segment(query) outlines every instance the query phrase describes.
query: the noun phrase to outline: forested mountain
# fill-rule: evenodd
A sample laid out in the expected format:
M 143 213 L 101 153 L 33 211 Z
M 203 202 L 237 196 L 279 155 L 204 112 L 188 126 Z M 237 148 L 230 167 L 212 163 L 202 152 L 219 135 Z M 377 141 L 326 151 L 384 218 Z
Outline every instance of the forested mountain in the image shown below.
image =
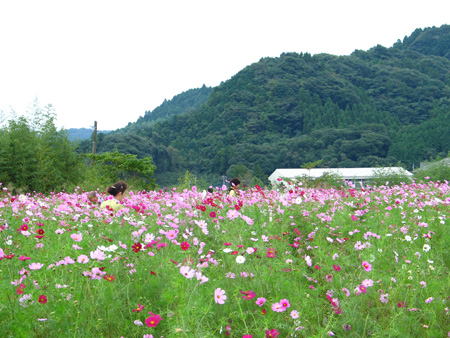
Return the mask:
M 89 128 L 68 128 L 67 131 L 69 140 L 72 141 L 90 139 L 92 135 L 93 131 L 93 129 Z M 98 132 L 100 132 L 105 134 L 111 132 L 107 130 L 102 130 Z
M 357 50 L 347 57 L 323 54 L 284 53 L 278 58 L 264 58 L 240 71 L 229 80 L 214 88 L 205 103 L 188 113 L 174 115 L 168 119 L 150 123 L 146 115 L 130 127 L 124 135 L 101 135 L 97 151 L 110 151 L 116 148 L 121 152 L 154 157 L 158 182 L 164 184 L 188 170 L 199 175 L 221 175 L 233 172 L 237 165 L 267 176 L 276 168 L 300 167 L 306 163 L 322 160 L 321 167 L 347 167 L 404 164 L 408 167 L 435 156 L 446 156 L 450 147 L 450 25 L 445 25 L 438 28 L 418 29 L 409 36 L 387 48 L 379 45 L 367 51 Z M 161 115 L 168 118 L 168 112 Z
M 175 115 L 189 113 L 199 108 L 203 103 L 207 101 L 212 91 L 212 87 L 206 87 L 204 84 L 201 88 L 191 89 L 175 96 L 169 101 L 165 100 L 163 103 L 152 111 L 146 111 L 144 117 L 139 117 L 137 121 L 133 123 L 131 122 L 125 127 L 117 130 L 117 132 L 124 134 L 128 133 L 132 133 L 144 127 L 149 127 L 157 122 L 161 122 L 169 119 Z

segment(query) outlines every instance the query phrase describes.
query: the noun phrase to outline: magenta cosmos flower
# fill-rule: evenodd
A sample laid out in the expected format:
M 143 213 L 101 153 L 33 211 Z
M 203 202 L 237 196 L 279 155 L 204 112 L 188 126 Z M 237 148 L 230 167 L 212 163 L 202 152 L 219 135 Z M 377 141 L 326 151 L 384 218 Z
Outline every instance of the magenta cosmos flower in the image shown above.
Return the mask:
M 282 299 L 281 301 L 280 299 L 280 303 L 284 309 L 286 309 L 290 307 L 290 304 L 288 300 L 286 299 Z
M 162 318 L 158 315 L 152 314 L 154 313 L 149 312 L 150 316 L 151 317 L 146 318 L 145 322 L 148 327 L 156 327 L 158 325 Z
M 186 242 L 182 242 L 180 246 L 182 250 L 186 251 L 187 250 L 189 249 L 190 245 L 189 243 L 185 241 Z
M 276 256 L 276 250 L 272 247 L 271 247 L 267 249 L 267 252 L 266 257 L 271 258 L 277 257 Z
M 266 330 L 266 338 L 271 338 L 278 337 L 280 333 L 275 329 L 271 329 L 273 330 Z
M 362 264 L 363 267 L 365 271 L 371 271 L 372 269 L 372 265 L 368 262 L 367 261 L 363 261 Z
M 217 288 L 214 293 L 214 298 L 216 303 L 221 304 L 221 305 L 224 304 L 227 297 L 225 294 L 225 290 L 220 289 L 222 288 Z

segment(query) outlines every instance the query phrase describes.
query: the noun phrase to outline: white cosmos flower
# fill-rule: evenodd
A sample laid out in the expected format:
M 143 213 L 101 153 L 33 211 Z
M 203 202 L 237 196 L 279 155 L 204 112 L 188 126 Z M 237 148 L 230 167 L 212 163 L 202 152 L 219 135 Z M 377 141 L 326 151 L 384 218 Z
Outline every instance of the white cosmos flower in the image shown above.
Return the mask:
M 229 248 L 226 248 L 222 250 L 224 251 L 222 252 L 227 253 L 229 253 L 233 250 Z
M 407 235 L 406 237 L 405 235 L 405 240 L 409 242 L 410 240 L 411 242 L 411 236 Z
M 427 244 L 424 244 L 423 249 L 423 251 L 428 252 L 431 248 L 431 246 Z
M 236 262 L 239 264 L 243 264 L 245 261 L 246 260 L 244 256 L 239 255 L 239 256 L 236 257 Z

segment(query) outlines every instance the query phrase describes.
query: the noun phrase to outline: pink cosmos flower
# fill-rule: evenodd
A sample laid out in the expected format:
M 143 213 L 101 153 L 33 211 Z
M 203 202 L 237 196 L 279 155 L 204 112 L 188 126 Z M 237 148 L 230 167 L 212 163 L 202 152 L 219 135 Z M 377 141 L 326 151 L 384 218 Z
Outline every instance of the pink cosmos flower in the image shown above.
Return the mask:
M 189 279 L 193 278 L 195 274 L 195 270 L 192 269 L 188 266 L 181 266 L 180 269 L 180 273 L 184 276 Z
M 78 242 L 82 241 L 83 237 L 82 238 L 82 234 L 71 234 L 70 236 L 74 241 Z
M 84 255 L 80 255 L 79 257 L 78 255 L 77 262 L 80 263 L 85 264 L 89 262 L 89 260 L 88 256 Z
M 257 297 L 256 304 L 259 305 L 261 307 L 266 301 L 267 300 L 263 297 L 259 297 L 258 299 Z
M 308 266 L 312 266 L 312 261 L 310 257 L 311 256 L 306 256 L 305 259 Z
M 31 259 L 31 257 L 27 257 L 23 255 L 21 255 L 18 259 L 22 261 L 29 260 Z
M 280 304 L 282 303 L 274 303 L 272 306 L 272 310 L 275 312 L 283 312 L 287 309 L 285 308 Z
M 217 288 L 214 293 L 214 298 L 216 303 L 221 305 L 225 303 L 225 301 L 227 298 L 226 293 L 225 295 L 225 290 L 220 289 L 222 288 Z
M 294 319 L 300 318 L 299 317 L 299 312 L 296 310 L 292 310 L 290 314 L 290 316 Z
M 429 304 L 430 303 L 434 300 L 434 297 L 430 297 L 426 299 L 425 302 L 425 303 Z
M 45 264 L 39 263 L 32 263 L 30 264 L 29 265 L 29 269 L 32 270 L 37 270 L 41 269 L 44 265 Z
M 365 271 L 371 271 L 372 269 L 372 265 L 368 262 L 367 261 L 363 261 L 362 264 L 363 267 Z
M 243 337 L 241 338 L 252 338 L 252 335 L 243 335 Z
M 372 279 L 366 279 L 362 281 L 361 285 L 365 287 L 370 287 L 374 285 L 374 283 Z
M 389 299 L 387 298 L 389 298 L 389 294 L 381 294 L 380 297 L 380 301 L 383 303 L 387 303 Z
M 96 251 L 91 251 L 90 254 L 91 259 L 96 259 L 100 261 L 105 260 L 106 258 L 106 256 L 104 252 L 98 249 L 94 250 Z

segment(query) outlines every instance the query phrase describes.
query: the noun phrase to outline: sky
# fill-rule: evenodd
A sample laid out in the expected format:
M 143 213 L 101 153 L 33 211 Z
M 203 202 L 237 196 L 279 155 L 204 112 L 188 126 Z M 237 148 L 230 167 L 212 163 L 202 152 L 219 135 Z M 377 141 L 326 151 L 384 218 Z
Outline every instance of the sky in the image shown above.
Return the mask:
M 0 0 L 0 114 L 0 118 L 7 119 L 13 109 L 19 115 L 25 114 L 36 98 L 42 107 L 51 103 L 57 114 L 57 128 L 89 128 L 97 121 L 99 130 L 111 130 L 124 127 L 179 93 L 204 85 L 214 87 L 227 80 L 247 66 L 265 57 L 276 57 L 285 52 L 326 53 L 336 55 L 349 55 L 356 49 L 367 50 L 379 44 L 388 47 L 408 36 L 416 29 L 450 24 L 450 0 L 392 0 L 388 1 L 348 0 L 280 0 L 174 1 L 132 0 L 128 1 L 102 0 L 22 0 L 18 1 Z

